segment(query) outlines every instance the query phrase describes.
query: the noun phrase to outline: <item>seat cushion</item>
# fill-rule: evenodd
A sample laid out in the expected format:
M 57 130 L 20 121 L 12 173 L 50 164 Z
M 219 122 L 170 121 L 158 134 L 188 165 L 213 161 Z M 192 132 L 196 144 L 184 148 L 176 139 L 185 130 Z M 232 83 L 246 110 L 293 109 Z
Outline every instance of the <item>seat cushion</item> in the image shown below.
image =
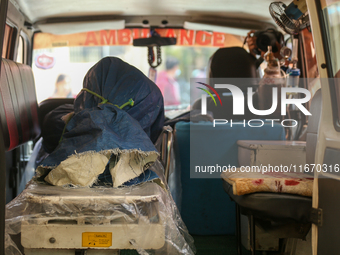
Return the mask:
M 294 222 L 307 223 L 309 222 L 311 207 L 312 209 L 312 198 L 297 195 L 280 193 L 268 193 L 264 192 L 259 193 L 255 193 L 239 196 L 233 194 L 233 190 L 232 186 L 227 182 L 223 179 L 223 187 L 233 201 L 234 200 L 241 208 L 241 213 L 247 215 L 253 214 L 254 217 L 266 220 L 276 221 L 281 223 L 286 222 Z
M 250 194 L 258 192 L 265 192 L 282 193 L 300 195 L 305 196 L 312 197 L 313 187 L 313 178 L 309 178 L 311 176 L 303 173 L 289 173 L 263 172 L 265 173 L 257 172 L 250 173 L 248 172 L 235 172 L 235 173 L 227 171 L 221 174 L 222 178 L 233 186 L 233 195 L 243 195 Z M 244 169 L 242 168 L 237 170 Z

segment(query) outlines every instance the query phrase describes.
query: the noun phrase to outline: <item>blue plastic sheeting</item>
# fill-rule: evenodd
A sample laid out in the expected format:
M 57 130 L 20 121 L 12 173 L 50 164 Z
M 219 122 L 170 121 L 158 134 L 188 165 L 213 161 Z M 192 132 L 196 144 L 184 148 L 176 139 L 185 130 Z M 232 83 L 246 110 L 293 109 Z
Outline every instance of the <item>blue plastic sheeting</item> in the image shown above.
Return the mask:
M 89 70 L 84 79 L 83 87 L 105 98 L 111 103 L 101 104 L 102 99 L 88 92 L 84 91 L 78 94 L 74 104 L 74 110 L 75 114 L 67 125 L 61 142 L 54 152 L 51 153 L 42 163 L 43 166 L 55 166 L 72 154 L 93 151 L 97 151 L 114 150 L 119 152 L 125 150 L 138 150 L 142 152 L 158 152 L 153 144 L 156 140 L 162 129 L 164 121 L 164 114 L 163 97 L 158 87 L 152 81 L 136 68 L 115 57 L 108 57 L 101 60 Z M 134 105 L 127 105 L 121 109 L 116 106 L 122 106 L 131 99 L 133 99 Z
M 190 178 L 190 167 L 197 165 L 224 165 L 239 166 L 238 159 L 238 151 L 237 140 L 285 140 L 285 132 L 283 127 L 279 124 L 275 124 L 271 128 L 271 123 L 259 128 L 244 127 L 224 125 L 218 125 L 214 128 L 211 122 L 202 122 L 198 123 L 186 122 L 178 122 L 175 127 L 175 150 L 177 162 L 180 166 L 171 178 L 170 189 L 181 214 L 183 220 L 188 228 L 190 234 L 203 235 L 222 235 L 235 233 L 235 204 L 223 190 L 221 179 L 195 178 Z

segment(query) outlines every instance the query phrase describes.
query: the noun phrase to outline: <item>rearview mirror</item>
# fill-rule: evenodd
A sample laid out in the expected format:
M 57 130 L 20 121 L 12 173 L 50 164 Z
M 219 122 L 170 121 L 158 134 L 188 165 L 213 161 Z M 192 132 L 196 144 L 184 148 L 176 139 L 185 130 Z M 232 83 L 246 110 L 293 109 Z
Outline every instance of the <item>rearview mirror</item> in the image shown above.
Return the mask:
M 149 38 L 142 38 L 134 39 L 133 42 L 133 46 L 145 46 L 149 47 L 158 46 L 165 46 L 176 45 L 177 41 L 177 38 L 163 37 L 153 36 Z

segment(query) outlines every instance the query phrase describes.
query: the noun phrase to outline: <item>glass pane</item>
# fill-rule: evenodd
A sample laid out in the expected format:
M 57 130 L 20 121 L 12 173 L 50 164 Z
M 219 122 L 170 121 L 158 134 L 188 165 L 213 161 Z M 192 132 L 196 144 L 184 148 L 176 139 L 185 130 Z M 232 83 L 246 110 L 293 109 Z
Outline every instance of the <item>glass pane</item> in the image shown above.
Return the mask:
M 340 1 L 332 1 L 328 0 L 326 6 L 323 10 L 323 14 L 325 21 L 327 35 L 332 65 L 332 70 L 335 78 L 340 78 L 340 42 L 339 44 L 340 38 Z M 340 116 L 340 88 L 339 79 L 335 79 L 335 87 L 336 101 L 338 112 L 337 120 L 339 124 Z
M 6 23 L 5 28 L 4 38 L 3 45 L 2 54 L 2 58 L 7 58 L 8 55 L 9 45 L 11 33 L 12 28 L 8 25 Z
M 136 67 L 148 77 L 149 69 L 147 47 L 133 47 L 132 38 L 149 37 L 149 29 L 124 29 L 122 30 L 107 30 L 67 35 L 54 35 L 42 33 L 35 34 L 33 52 L 33 67 L 36 83 L 37 96 L 39 102 L 47 98 L 60 97 L 75 97 L 82 87 L 84 75 L 99 60 L 107 56 L 115 56 Z M 162 36 L 177 37 L 177 45 L 171 46 L 165 46 L 161 48 L 162 63 L 157 69 L 157 75 L 156 82 L 163 94 L 165 103 L 166 109 L 186 109 L 190 103 L 190 78 L 206 78 L 206 67 L 212 54 L 220 47 L 242 46 L 244 38 L 228 34 L 178 29 L 158 29 L 157 32 Z
M 18 47 L 17 52 L 17 57 L 16 62 L 20 63 L 24 63 L 24 40 L 22 36 L 20 36 L 19 39 Z
M 333 3 L 325 8 L 323 9 L 328 38 L 329 45 L 330 49 L 333 71 L 333 73 L 337 76 L 340 69 L 340 43 L 339 45 L 340 37 L 340 1 Z

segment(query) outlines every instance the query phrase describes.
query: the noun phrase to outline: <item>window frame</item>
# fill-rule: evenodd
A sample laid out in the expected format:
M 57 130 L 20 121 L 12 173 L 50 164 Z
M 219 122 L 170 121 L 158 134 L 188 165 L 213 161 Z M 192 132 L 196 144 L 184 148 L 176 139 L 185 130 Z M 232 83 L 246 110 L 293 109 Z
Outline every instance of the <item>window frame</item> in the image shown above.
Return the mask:
M 18 39 L 16 46 L 16 56 L 15 58 L 17 63 L 18 58 L 18 54 L 21 54 L 17 51 L 19 50 L 19 46 L 20 40 L 22 40 L 23 46 L 22 59 L 22 63 L 25 64 L 29 64 L 29 59 L 31 54 L 30 53 L 30 43 L 28 37 L 28 36 L 22 29 L 19 34 Z
M 322 8 L 322 4 L 321 1 L 323 0 L 319 0 L 315 2 L 317 9 L 318 12 L 319 24 L 322 37 L 323 48 L 325 56 L 326 63 L 322 63 L 321 66 L 322 68 L 326 68 L 327 71 L 329 88 L 331 93 L 332 112 L 333 118 L 333 123 L 334 127 L 337 132 L 340 132 L 340 100 L 337 100 L 335 84 L 335 78 L 334 80 L 335 75 L 333 71 L 333 67 L 332 62 L 329 42 L 327 34 L 327 29 L 325 21 L 325 16 Z

